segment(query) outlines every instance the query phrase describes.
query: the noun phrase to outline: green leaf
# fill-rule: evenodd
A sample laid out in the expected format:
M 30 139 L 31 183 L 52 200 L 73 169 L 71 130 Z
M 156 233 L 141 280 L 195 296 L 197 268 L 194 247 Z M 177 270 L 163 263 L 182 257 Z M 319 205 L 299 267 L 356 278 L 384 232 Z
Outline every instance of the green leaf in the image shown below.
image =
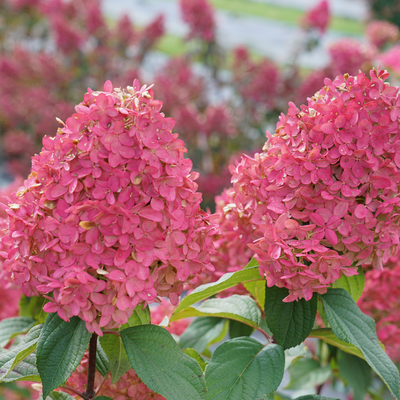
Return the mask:
M 337 399 L 323 396 L 315 395 L 306 395 L 304 396 L 298 397 L 295 399 L 293 400 L 339 400 L 341 399 Z
M 25 358 L 20 362 L 16 366 L 13 370 L 11 370 L 3 380 L 3 382 L 23 381 L 36 382 L 41 382 L 40 376 L 36 366 L 36 354 L 32 353 Z
M 96 368 L 100 373 L 103 377 L 110 371 L 110 367 L 108 358 L 103 348 L 101 346 L 100 339 L 99 337 L 97 341 L 96 358 Z
M 0 353 L 0 381 L 11 381 L 7 379 L 8 375 L 25 359 L 35 351 L 43 325 L 37 325 L 32 328 L 22 340 L 18 345 L 9 350 L 5 350 L 4 352 Z M 37 374 L 36 366 L 35 368 L 34 374 Z M 17 378 L 12 380 L 19 379 Z
M 183 350 L 185 354 L 186 354 L 195 359 L 199 364 L 203 371 L 205 371 L 205 369 L 208 363 L 204 361 L 204 360 L 195 350 L 190 348 L 187 348 Z
M 64 392 L 57 391 L 53 391 L 49 393 L 49 394 L 46 398 L 46 400 L 74 400 L 75 398 Z M 43 400 L 43 396 L 41 395 L 38 400 Z
M 259 281 L 248 282 L 244 283 L 245 288 L 246 288 L 256 300 L 258 304 L 261 308 L 264 307 L 265 301 L 265 281 L 261 280 Z M 245 268 L 250 268 L 256 266 L 258 267 L 258 263 L 253 257 L 250 261 Z
M 3 319 L 0 323 L 0 347 L 3 347 L 8 344 L 11 339 L 17 335 L 28 332 L 35 324 L 37 322 L 33 319 L 28 317 L 13 317 L 11 318 Z
M 325 310 L 324 310 L 322 301 L 318 297 L 317 310 L 319 314 L 322 319 L 325 326 L 325 328 L 330 328 L 329 323 L 326 316 Z
M 206 369 L 205 377 L 208 389 L 207 394 L 207 400 L 258 400 L 276 390 L 281 382 L 283 377 L 285 360 L 282 346 L 274 344 L 264 346 L 259 342 L 251 338 L 242 338 L 233 339 L 225 342 L 216 349 Z
M 371 369 L 367 363 L 363 360 L 358 357 L 349 354 L 339 350 L 337 359 L 340 373 L 347 382 L 354 392 L 353 400 L 363 400 L 372 381 Z
M 329 365 L 322 367 L 319 362 L 313 359 L 309 358 L 301 358 L 293 363 L 288 369 L 291 379 L 289 384 L 284 389 L 296 390 L 313 388 L 325 382 L 331 375 L 331 369 Z
M 144 309 L 142 304 L 139 304 L 134 310 L 130 318 L 129 318 L 127 323 L 122 326 L 119 330 L 125 329 L 129 327 L 140 325 L 150 324 L 151 322 L 150 310 L 148 306 L 147 305 Z
M 95 400 L 114 400 L 110 398 L 111 397 L 103 396 L 98 396 L 100 397 L 96 397 Z
M 168 400 L 180 400 L 184 399 L 199 400 L 204 400 L 206 395 L 206 386 L 202 370 L 198 362 L 191 357 L 185 354 L 179 347 L 169 332 L 164 328 L 154 325 L 142 325 L 136 327 L 128 328 L 120 332 L 126 352 L 133 368 L 137 374 L 150 389 L 162 395 Z
M 229 323 L 229 335 L 231 339 L 244 336 L 249 336 L 253 333 L 254 328 L 241 322 L 234 320 L 230 320 Z
M 316 329 L 311 331 L 309 335 L 310 338 L 316 338 L 320 339 L 329 344 L 335 346 L 344 351 L 350 354 L 352 354 L 361 358 L 364 359 L 362 352 L 355 346 L 351 344 L 345 342 L 337 338 L 334 334 L 330 328 L 323 328 L 321 329 Z
M 364 287 L 365 283 L 365 279 L 364 272 L 362 266 L 358 266 L 358 275 L 354 275 L 349 277 L 343 274 L 339 279 L 335 281 L 332 285 L 333 288 L 340 288 L 344 289 L 349 292 L 354 301 L 357 302 L 361 296 L 363 292 Z
M 188 327 L 181 336 L 179 340 L 179 344 L 181 348 L 192 348 L 201 354 L 207 348 L 210 343 L 221 336 L 224 332 L 226 328 L 227 321 L 223 319 L 214 317 L 202 317 L 194 320 Z
M 222 298 L 216 298 L 207 300 L 195 308 L 196 307 L 189 307 L 180 313 L 175 313 L 171 318 L 171 322 L 178 319 L 190 317 L 202 317 L 209 316 L 233 319 L 239 321 L 256 328 L 261 325 L 261 312 L 255 301 L 250 296 L 242 295 L 231 295 L 233 296 Z
M 300 300 L 287 303 L 281 301 L 290 294 L 287 288 L 279 288 L 275 286 L 271 287 L 266 287 L 265 311 L 266 321 L 276 340 L 285 350 L 298 345 L 304 341 L 312 330 L 314 324 L 317 308 L 317 296 L 315 293 L 310 301 Z
M 363 314 L 347 291 L 343 289 L 328 289 L 327 293 L 321 296 L 327 316 L 333 332 L 340 340 L 354 345 L 360 349 L 363 354 L 365 359 L 372 368 L 388 387 L 393 396 L 397 399 L 400 399 L 399 388 L 399 372 L 397 368 L 383 350 L 380 345 L 376 334 L 375 323 L 373 319 Z
M 77 317 L 71 318 L 70 322 L 63 321 L 55 312 L 47 317 L 37 345 L 37 366 L 43 385 L 43 394 L 45 398 L 50 392 L 50 391 L 59 387 L 66 381 L 79 364 L 88 346 L 91 335 L 86 328 L 85 322 Z
M 109 368 L 111 372 L 112 376 L 112 383 L 116 383 L 124 374 L 130 370 L 131 366 L 127 355 L 124 348 L 121 337 L 111 334 L 106 334 L 100 337 L 100 342 L 101 346 L 105 353 L 108 359 L 109 363 Z
M 258 267 L 255 266 L 231 273 L 224 274 L 218 281 L 200 286 L 194 290 L 180 302 L 173 315 L 177 314 L 194 304 L 231 287 L 233 287 L 239 284 L 254 281 L 261 280 L 265 281 L 265 278 L 260 276 Z
M 19 315 L 21 316 L 28 317 L 32 318 L 36 320 L 40 323 L 44 323 L 49 313 L 44 312 L 43 309 L 44 304 L 49 300 L 41 296 L 39 297 L 35 296 L 29 297 L 22 295 L 19 304 Z

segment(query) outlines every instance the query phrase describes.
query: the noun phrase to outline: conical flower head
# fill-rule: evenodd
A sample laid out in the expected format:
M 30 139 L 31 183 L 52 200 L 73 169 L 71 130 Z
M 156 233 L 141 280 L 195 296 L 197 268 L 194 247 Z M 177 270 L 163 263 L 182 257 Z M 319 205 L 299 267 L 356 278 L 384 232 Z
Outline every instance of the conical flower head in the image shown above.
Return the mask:
M 239 212 L 252 213 L 251 221 L 265 236 L 249 246 L 257 253 L 261 273 L 266 276 L 268 286 L 286 287 L 290 293 L 285 301 L 292 301 L 299 298 L 310 299 L 314 292 L 325 293 L 328 287 L 343 274 L 355 275 L 357 265 L 372 265 L 378 270 L 398 250 L 400 227 L 400 99 L 397 88 L 383 82 L 389 75 L 384 71 L 371 70 L 370 79 L 362 73 L 356 76 L 339 76 L 333 81 L 325 79 L 325 87 L 309 100 L 308 105 L 298 109 L 292 102 L 287 115 L 281 115 L 275 135 L 270 135 L 263 152 L 253 158 L 245 157 L 235 167 L 231 167 L 235 193 L 234 200 Z
M 31 174 L 21 189 L 13 196 L 7 209 L 9 217 L 9 234 L 2 240 L 9 250 L 3 254 L 5 269 L 12 272 L 15 282 L 21 284 L 27 296 L 43 294 L 51 300 L 43 309 L 48 312 L 56 312 L 65 320 L 76 315 L 85 320 L 89 331 L 101 334 L 100 327 L 111 328 L 126 323 L 136 305 L 152 303 L 157 296 L 167 296 L 176 305 L 184 283 L 199 274 L 204 268 L 213 269 L 208 259 L 213 250 L 213 238 L 217 233 L 209 215 L 200 210 L 201 194 L 196 192 L 196 173 L 191 173 L 192 162 L 184 157 L 185 145 L 172 130 L 175 121 L 160 112 L 162 103 L 154 99 L 152 89 L 136 82 L 125 90 L 114 89 L 108 80 L 102 92 L 88 91 L 72 116 L 66 122 L 54 138 L 44 136 L 42 152 L 33 158 Z

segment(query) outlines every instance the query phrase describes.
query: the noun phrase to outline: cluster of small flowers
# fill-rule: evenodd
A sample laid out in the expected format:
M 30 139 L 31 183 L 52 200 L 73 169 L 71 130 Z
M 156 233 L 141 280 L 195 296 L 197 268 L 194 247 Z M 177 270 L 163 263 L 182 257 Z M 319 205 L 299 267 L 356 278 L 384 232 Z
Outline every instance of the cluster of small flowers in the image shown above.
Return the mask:
M 292 102 L 287 115 L 281 115 L 275 136 L 270 135 L 263 152 L 252 157 L 245 157 L 231 169 L 235 193 L 234 201 L 239 212 L 244 211 L 252 213 L 251 220 L 263 234 L 263 238 L 248 246 L 257 253 L 261 273 L 266 276 L 268 286 L 287 287 L 290 293 L 284 301 L 291 301 L 301 298 L 309 300 L 314 292 L 325 293 L 328 286 L 343 274 L 349 276 L 357 274 L 355 265 L 372 265 L 379 270 L 386 261 L 397 252 L 399 240 L 399 203 L 400 161 L 399 156 L 400 140 L 399 133 L 400 99 L 397 88 L 384 83 L 389 74 L 385 71 L 371 70 L 369 79 L 363 72 L 356 76 L 339 76 L 333 81 L 326 79 L 324 88 L 299 109 Z
M 99 396 L 107 396 L 115 400 L 152 400 L 165 400 L 165 398 L 151 390 L 144 384 L 134 371 L 135 370 L 131 369 L 121 377 L 116 383 L 112 384 L 112 377 L 108 376 L 103 384 L 102 382 L 104 378 L 96 370 L 95 383 L 96 387 L 98 387 L 102 384 Z M 67 381 L 66 385 L 80 391 L 86 387 L 88 364 L 88 354 L 85 355 L 80 364 Z M 64 389 L 68 394 L 68 390 Z
M 19 301 L 23 292 L 20 287 L 12 283 L 11 276 L 9 272 L 3 270 L 3 260 L 0 256 L 0 321 L 6 318 L 17 316 L 19 311 Z M 5 196 L 10 196 L 22 183 L 22 178 L 17 178 L 16 180 L 6 187 L 0 189 L 0 203 L 5 204 Z M 0 251 L 7 251 L 1 240 L 1 239 L 5 234 L 7 227 L 7 213 L 0 207 Z
M 391 23 L 387 21 L 381 20 L 376 20 L 370 22 L 367 27 L 366 31 L 366 35 L 369 41 L 373 44 L 378 48 L 382 48 L 384 46 L 388 43 L 396 42 L 399 38 L 399 34 L 400 34 L 398 26 Z
M 250 57 L 249 51 L 243 47 L 234 48 L 233 77 L 233 84 L 236 89 L 245 100 L 249 101 L 253 104 L 262 105 L 266 106 L 270 108 L 275 106 L 281 79 L 278 67 L 270 60 L 266 59 L 262 59 L 258 61 L 254 61 Z
M 170 59 L 166 64 L 162 70 L 155 74 L 154 83 L 159 90 L 158 92 L 160 99 L 163 103 L 164 107 L 166 113 L 176 118 L 176 111 L 190 104 L 197 103 L 205 104 L 206 100 L 204 97 L 205 83 L 203 79 L 194 73 L 189 61 L 182 57 L 176 57 Z
M 365 273 L 366 281 L 364 291 L 358 303 L 362 311 L 373 318 L 376 323 L 377 333 L 378 337 L 385 346 L 385 350 L 394 362 L 400 362 L 400 264 L 398 254 L 392 261 L 392 265 L 386 265 L 383 271 L 372 270 Z
M 180 7 L 183 19 L 189 26 L 190 31 L 187 39 L 199 39 L 208 42 L 213 42 L 215 39 L 215 34 L 216 28 L 215 23 L 214 12 L 212 7 L 207 0 L 180 0 Z
M 332 76 L 338 76 L 336 75 L 347 73 L 351 75 L 356 75 L 360 69 L 363 71 L 367 71 L 372 67 L 374 58 L 376 55 L 376 51 L 374 47 L 351 38 L 345 38 L 339 40 L 330 46 L 329 51 L 331 61 Z
M 194 181 L 199 174 L 190 173 L 192 162 L 184 157 L 184 144 L 172 130 L 175 122 L 160 112 L 163 103 L 154 99 L 151 88 L 139 87 L 138 80 L 126 90 L 114 89 L 109 81 L 104 85 L 104 92 L 88 92 L 73 114 L 54 138 L 44 137 L 42 152 L 33 158 L 32 172 L 23 189 L 13 195 L 7 210 L 9 217 L 9 232 L 3 239 L 4 269 L 12 273 L 15 282 L 22 285 L 25 295 L 45 294 L 51 301 L 44 306 L 46 312 L 57 312 L 65 321 L 76 314 L 85 321 L 89 331 L 102 335 L 100 327 L 113 328 L 125 323 L 138 303 L 150 304 L 159 296 L 168 296 L 176 305 L 185 282 L 202 272 L 203 268 L 214 269 L 209 260 L 217 230 L 210 221 L 211 217 L 199 208 L 202 198 Z
M 395 45 L 388 50 L 384 53 L 379 55 L 379 60 L 385 68 L 387 68 L 391 71 L 395 73 L 396 75 L 400 75 L 400 45 Z
M 329 5 L 327 0 L 323 0 L 307 12 L 303 17 L 300 22 L 302 27 L 307 30 L 312 29 L 317 29 L 321 34 L 325 32 L 329 23 L 330 19 Z

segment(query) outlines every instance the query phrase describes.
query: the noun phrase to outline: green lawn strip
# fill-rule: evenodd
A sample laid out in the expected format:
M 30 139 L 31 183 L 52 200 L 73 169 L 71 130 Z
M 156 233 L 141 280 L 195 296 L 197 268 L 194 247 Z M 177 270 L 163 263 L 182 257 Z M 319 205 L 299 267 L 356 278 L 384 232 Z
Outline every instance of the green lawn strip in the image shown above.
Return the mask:
M 262 18 L 276 20 L 292 24 L 297 24 L 305 12 L 301 10 L 253 1 L 247 0 L 210 0 L 214 7 L 231 12 L 239 16 L 248 15 L 253 15 Z M 362 22 L 341 17 L 332 17 L 330 27 L 331 30 L 339 31 L 346 34 L 355 35 L 362 35 L 365 30 L 365 24 Z

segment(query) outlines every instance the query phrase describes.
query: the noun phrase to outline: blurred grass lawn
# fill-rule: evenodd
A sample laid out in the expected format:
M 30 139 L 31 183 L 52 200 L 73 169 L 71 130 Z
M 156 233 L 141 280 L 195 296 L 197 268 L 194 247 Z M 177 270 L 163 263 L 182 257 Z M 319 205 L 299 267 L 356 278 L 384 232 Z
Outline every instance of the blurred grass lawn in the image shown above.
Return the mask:
M 285 22 L 294 25 L 296 25 L 304 14 L 304 11 L 292 8 L 246 0 L 209 0 L 218 9 L 229 11 L 240 16 L 249 15 Z M 350 35 L 363 35 L 365 29 L 365 25 L 363 22 L 340 17 L 332 17 L 329 29 L 339 31 L 342 33 Z
M 291 25 L 297 25 L 304 14 L 301 10 L 269 4 L 246 0 L 209 0 L 217 9 L 228 11 L 239 17 L 245 15 L 285 22 Z M 329 29 L 337 31 L 347 35 L 363 35 L 365 30 L 365 26 L 364 22 L 338 17 L 332 17 Z M 185 41 L 179 37 L 167 34 L 160 41 L 157 46 L 157 49 L 170 56 L 178 56 L 185 53 Z

